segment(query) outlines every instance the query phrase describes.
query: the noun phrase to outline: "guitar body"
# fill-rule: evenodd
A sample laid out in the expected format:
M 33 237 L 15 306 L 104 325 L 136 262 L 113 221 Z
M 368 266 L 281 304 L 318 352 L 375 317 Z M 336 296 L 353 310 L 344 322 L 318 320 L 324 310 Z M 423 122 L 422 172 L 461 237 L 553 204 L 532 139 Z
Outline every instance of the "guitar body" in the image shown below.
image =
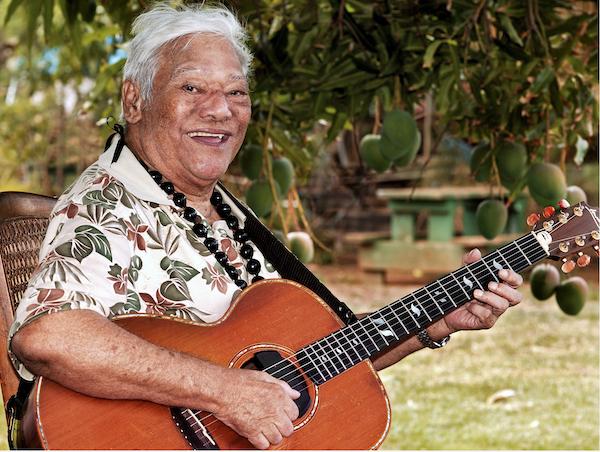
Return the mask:
M 122 316 L 115 320 L 121 327 L 155 344 L 192 355 L 227 367 L 242 367 L 256 351 L 275 350 L 287 358 L 302 347 L 343 327 L 341 322 L 324 302 L 307 289 L 295 283 L 282 280 L 266 280 L 252 285 L 240 295 L 224 317 L 215 324 L 197 324 L 172 318 L 145 316 Z M 39 378 L 29 399 L 23 426 L 23 436 L 26 446 L 48 449 L 191 449 L 190 445 L 174 421 L 169 407 L 144 401 L 97 399 L 69 390 L 47 379 Z M 390 405 L 381 382 L 369 360 L 365 360 L 318 387 L 309 383 L 310 405 L 305 414 L 295 421 L 295 433 L 274 448 L 281 449 L 366 449 L 379 447 L 388 433 L 390 422 Z M 202 412 L 203 423 L 221 449 L 242 449 L 253 448 L 250 443 L 208 413 Z

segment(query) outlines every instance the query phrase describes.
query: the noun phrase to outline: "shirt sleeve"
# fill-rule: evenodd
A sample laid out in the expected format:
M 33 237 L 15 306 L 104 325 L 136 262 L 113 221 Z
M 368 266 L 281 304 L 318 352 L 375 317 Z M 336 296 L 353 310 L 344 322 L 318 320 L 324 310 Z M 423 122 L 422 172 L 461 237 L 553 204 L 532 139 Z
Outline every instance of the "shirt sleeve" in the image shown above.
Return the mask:
M 42 316 L 57 312 L 74 309 L 87 309 L 92 310 L 108 318 L 112 317 L 112 309 L 126 303 L 129 266 L 133 252 L 133 247 L 128 235 L 128 228 L 124 218 L 128 218 L 127 208 L 123 205 L 111 206 L 70 201 L 57 206 L 59 210 L 54 212 L 51 218 L 46 236 L 40 250 L 39 263 L 16 310 L 14 321 L 9 332 L 9 355 L 17 371 L 23 378 L 30 380 L 34 377 L 16 358 L 10 348 L 10 342 L 15 333 L 23 326 Z

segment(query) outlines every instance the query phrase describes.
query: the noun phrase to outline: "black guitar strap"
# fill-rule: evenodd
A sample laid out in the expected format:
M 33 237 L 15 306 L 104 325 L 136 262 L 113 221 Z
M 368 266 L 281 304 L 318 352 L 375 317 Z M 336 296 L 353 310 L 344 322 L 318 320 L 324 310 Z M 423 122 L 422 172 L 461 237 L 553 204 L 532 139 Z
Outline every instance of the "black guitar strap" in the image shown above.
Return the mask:
M 334 296 L 316 276 L 298 260 L 296 256 L 290 251 L 263 225 L 250 209 L 238 200 L 219 182 L 219 188 L 229 196 L 246 217 L 244 229 L 250 236 L 252 240 L 261 251 L 265 257 L 277 270 L 282 277 L 296 282 L 311 290 L 328 304 L 331 308 L 340 318 L 347 325 L 355 321 L 356 317 L 347 305 Z

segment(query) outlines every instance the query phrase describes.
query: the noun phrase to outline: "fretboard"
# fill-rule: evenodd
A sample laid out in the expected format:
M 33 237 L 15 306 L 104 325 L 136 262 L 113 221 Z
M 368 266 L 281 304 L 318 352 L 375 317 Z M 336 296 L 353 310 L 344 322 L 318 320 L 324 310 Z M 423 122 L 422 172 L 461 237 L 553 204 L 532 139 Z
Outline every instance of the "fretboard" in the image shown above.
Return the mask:
M 532 233 L 494 251 L 476 262 L 464 266 L 382 308 L 359 320 L 303 348 L 296 354 L 298 361 L 315 384 L 321 384 L 377 353 L 407 339 L 443 317 L 460 306 L 473 299 L 473 292 L 477 289 L 485 290 L 491 281 L 499 281 L 498 274 L 499 269 L 512 269 L 517 273 L 549 256 Z

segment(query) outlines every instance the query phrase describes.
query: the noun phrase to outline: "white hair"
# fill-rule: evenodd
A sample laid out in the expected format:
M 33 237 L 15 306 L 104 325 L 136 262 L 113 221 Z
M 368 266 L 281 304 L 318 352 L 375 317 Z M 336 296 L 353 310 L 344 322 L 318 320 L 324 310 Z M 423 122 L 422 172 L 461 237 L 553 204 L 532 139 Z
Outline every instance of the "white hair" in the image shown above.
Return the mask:
M 163 46 L 185 35 L 204 33 L 222 36 L 230 42 L 240 61 L 244 76 L 248 76 L 252 59 L 252 55 L 246 44 L 247 36 L 245 30 L 233 13 L 223 6 L 206 6 L 199 4 L 174 8 L 164 3 L 160 3 L 151 9 L 139 15 L 133 23 L 132 32 L 134 36 L 129 45 L 128 55 L 124 68 L 124 80 L 129 80 L 138 84 L 141 92 L 142 99 L 147 101 L 151 98 L 153 81 L 156 73 L 160 51 Z

